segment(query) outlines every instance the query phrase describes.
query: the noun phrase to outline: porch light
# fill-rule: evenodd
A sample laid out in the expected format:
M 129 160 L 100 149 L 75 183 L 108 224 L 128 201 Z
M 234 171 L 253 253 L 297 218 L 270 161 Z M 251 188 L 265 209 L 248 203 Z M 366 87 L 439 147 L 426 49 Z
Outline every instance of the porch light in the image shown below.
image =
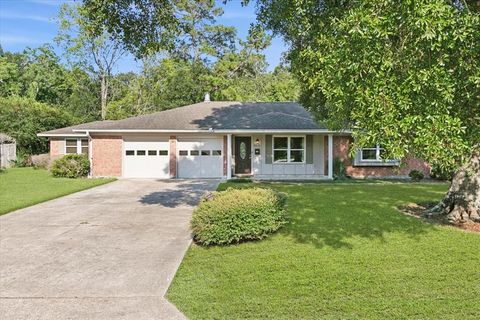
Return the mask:
M 257 138 L 255 141 L 254 145 L 256 146 L 260 146 L 260 140 Z

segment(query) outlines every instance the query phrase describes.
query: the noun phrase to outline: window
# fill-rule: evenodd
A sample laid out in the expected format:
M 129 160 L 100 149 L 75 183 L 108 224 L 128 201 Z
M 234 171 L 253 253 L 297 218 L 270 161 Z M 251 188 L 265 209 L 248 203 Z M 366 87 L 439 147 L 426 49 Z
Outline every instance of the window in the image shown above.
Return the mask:
M 138 155 L 136 156 L 145 156 L 146 155 L 146 151 L 144 150 L 137 150 L 136 154 Z
M 305 160 L 305 137 L 273 137 L 273 158 L 275 163 L 276 162 L 303 163 Z
M 377 145 L 376 147 L 370 148 L 362 148 L 361 151 L 361 160 L 364 161 L 382 161 L 382 160 L 381 156 L 384 150 L 384 149 Z
M 151 156 L 156 156 L 157 155 L 157 151 L 155 150 L 148 150 L 148 155 Z
M 378 145 L 373 147 L 361 148 L 355 157 L 354 161 L 354 165 L 359 166 L 399 166 L 399 161 L 395 159 L 385 159 L 384 155 L 385 151 L 383 148 Z
M 212 155 L 215 156 L 220 156 L 222 155 L 222 151 L 220 150 L 212 150 Z
M 85 155 L 88 155 L 88 149 L 89 151 L 88 147 L 89 145 L 88 143 L 88 139 L 81 139 L 81 153 Z
M 210 150 L 201 150 L 201 155 L 204 156 L 210 156 Z
M 89 143 L 88 139 L 75 138 L 73 139 L 66 139 L 65 142 L 65 153 L 68 154 L 83 154 L 88 155 L 89 151 Z
M 180 156 L 188 156 L 188 151 L 186 150 L 180 150 L 179 153 Z
M 67 139 L 66 142 L 66 154 L 77 154 L 77 139 Z
M 162 156 L 168 156 L 168 150 L 159 150 L 159 155 Z
M 126 150 L 126 156 L 134 156 L 135 153 L 134 150 Z
M 199 154 L 199 150 L 190 150 L 190 156 L 198 156 Z

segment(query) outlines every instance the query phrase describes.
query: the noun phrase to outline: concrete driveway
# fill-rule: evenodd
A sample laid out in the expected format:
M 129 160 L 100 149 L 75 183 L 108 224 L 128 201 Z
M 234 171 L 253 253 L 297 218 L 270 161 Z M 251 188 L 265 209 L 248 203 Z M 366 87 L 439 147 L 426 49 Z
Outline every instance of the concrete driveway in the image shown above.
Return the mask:
M 215 189 L 219 181 L 209 180 L 182 181 L 134 180 L 120 180 L 115 182 L 10 213 L 0 217 L 0 318 L 6 319 L 180 319 L 184 316 L 163 297 L 190 243 L 189 221 L 193 208 L 205 191 Z

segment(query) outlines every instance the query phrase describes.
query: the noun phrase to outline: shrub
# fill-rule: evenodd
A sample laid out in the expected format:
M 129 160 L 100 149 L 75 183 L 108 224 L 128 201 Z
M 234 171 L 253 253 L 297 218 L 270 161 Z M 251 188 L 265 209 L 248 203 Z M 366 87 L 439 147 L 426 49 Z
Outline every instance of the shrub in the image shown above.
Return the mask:
M 430 175 L 432 179 L 441 180 L 452 180 L 453 178 L 454 172 L 455 174 L 454 170 L 443 169 L 439 167 L 434 166 L 431 168 Z
M 423 179 L 424 178 L 424 174 L 420 171 L 415 169 L 410 171 L 409 176 L 412 180 L 413 181 L 419 181 Z
M 46 169 L 49 167 L 50 163 L 50 155 L 47 153 L 44 154 L 34 155 L 31 157 L 32 166 L 36 169 Z
M 10 162 L 16 167 L 28 167 L 32 166 L 32 159 L 31 155 L 24 153 L 26 152 L 19 151 L 18 153 L 17 151 L 16 159 Z
M 250 240 L 256 240 L 264 238 L 278 229 L 286 223 L 286 219 L 284 207 L 286 199 L 284 195 L 269 189 L 258 188 L 240 189 L 234 189 L 230 188 L 225 191 L 216 192 L 205 198 L 194 212 L 191 224 L 195 241 L 203 245 L 225 245 Z
M 89 172 L 90 166 L 89 161 L 87 156 L 82 154 L 69 154 L 55 160 L 52 165 L 51 171 L 54 177 L 59 177 L 74 178 L 83 177 L 87 176 Z
M 334 179 L 337 180 L 343 180 L 347 178 L 346 167 L 344 161 L 338 157 L 334 159 L 333 167 Z

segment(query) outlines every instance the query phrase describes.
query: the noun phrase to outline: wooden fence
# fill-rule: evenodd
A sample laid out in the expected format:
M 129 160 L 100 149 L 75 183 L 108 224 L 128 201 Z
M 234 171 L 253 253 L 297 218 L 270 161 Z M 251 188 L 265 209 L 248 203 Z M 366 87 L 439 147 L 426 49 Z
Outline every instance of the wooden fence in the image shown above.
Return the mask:
M 15 160 L 16 158 L 16 143 L 10 143 L 6 144 L 0 144 L 0 168 L 3 168 L 8 167 L 11 165 L 11 161 Z

